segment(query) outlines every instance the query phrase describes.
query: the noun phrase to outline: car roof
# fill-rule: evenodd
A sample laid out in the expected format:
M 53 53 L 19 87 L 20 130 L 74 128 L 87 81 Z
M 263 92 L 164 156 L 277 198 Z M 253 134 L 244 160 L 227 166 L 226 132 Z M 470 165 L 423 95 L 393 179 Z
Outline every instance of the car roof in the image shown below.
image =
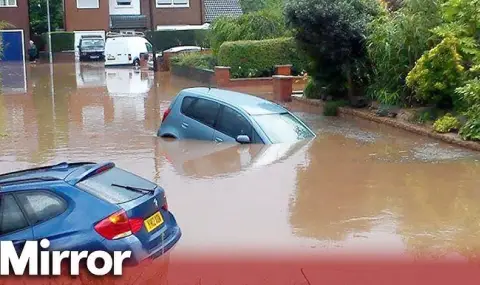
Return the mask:
M 284 113 L 289 112 L 285 108 L 277 104 L 261 98 L 247 94 L 238 92 L 214 88 L 196 87 L 194 88 L 188 88 L 181 91 L 181 94 L 186 95 L 195 95 L 211 99 L 230 105 L 234 106 L 251 115 L 263 115 Z
M 83 172 L 96 165 L 98 163 L 87 162 L 69 163 L 63 162 L 59 164 L 27 169 L 3 174 L 0 175 L 0 186 L 13 183 L 17 184 L 21 184 L 22 181 L 29 182 L 49 181 L 56 180 L 63 180 L 72 173 L 80 168 L 83 168 Z

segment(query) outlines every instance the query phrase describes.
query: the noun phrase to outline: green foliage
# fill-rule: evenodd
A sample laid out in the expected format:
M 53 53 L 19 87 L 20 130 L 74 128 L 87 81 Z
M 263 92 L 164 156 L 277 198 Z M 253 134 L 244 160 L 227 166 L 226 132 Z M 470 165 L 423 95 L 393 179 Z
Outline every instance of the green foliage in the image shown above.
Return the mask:
M 455 117 L 449 113 L 447 113 L 447 114 L 436 121 L 435 122 L 433 126 L 434 130 L 439 133 L 448 133 L 450 132 L 459 130 L 461 126 L 459 120 Z
M 347 102 L 343 100 L 337 100 L 335 101 L 328 101 L 324 104 L 323 111 L 323 115 L 326 116 L 337 116 L 338 114 L 338 108 L 342 107 L 347 105 Z
M 442 42 L 422 56 L 417 62 L 415 66 L 409 73 L 406 79 L 407 85 L 415 91 L 416 98 L 421 102 L 434 104 L 440 107 L 449 108 L 458 103 L 454 95 L 454 90 L 461 84 L 464 68 L 462 65 L 462 59 L 457 51 L 458 41 L 454 38 L 445 38 Z
M 289 0 L 286 5 L 285 10 L 286 20 L 289 26 L 294 29 L 296 39 L 301 47 L 312 60 L 312 66 L 308 71 L 319 84 L 326 86 L 329 93 L 340 91 L 344 89 L 349 78 L 356 82 L 362 80 L 367 70 L 365 39 L 366 28 L 373 16 L 379 13 L 381 5 L 375 0 Z
M 75 37 L 73 32 L 52 32 L 51 35 L 52 48 L 52 52 L 55 52 L 70 51 L 74 50 L 75 41 Z M 44 40 L 44 42 L 48 42 L 48 33 L 46 33 L 41 36 Z
M 216 58 L 211 54 L 203 54 L 199 52 L 190 52 L 186 53 L 182 53 L 176 56 L 171 59 L 172 64 L 176 64 L 182 66 L 194 67 L 198 68 L 203 69 L 213 70 L 216 65 Z
M 403 0 L 401 8 L 393 12 L 389 12 L 385 10 L 368 25 L 368 33 L 367 37 L 368 47 L 368 54 L 373 66 L 373 70 L 372 83 L 369 89 L 369 96 L 385 104 L 399 104 L 410 105 L 413 101 L 410 91 L 405 84 L 405 79 L 410 70 L 414 67 L 415 63 L 422 55 L 426 51 L 434 44 L 429 41 L 432 35 L 431 29 L 437 26 L 441 22 L 439 1 L 434 0 Z
M 209 48 L 208 35 L 208 30 L 178 30 L 172 31 L 166 30 L 168 31 L 149 31 L 146 33 L 146 37 L 155 47 L 156 51 L 163 51 L 173 47 L 180 46 L 199 46 L 205 48 Z
M 455 92 L 465 103 L 468 107 L 465 113 L 468 118 L 472 119 L 476 118 L 480 118 L 480 77 L 478 77 L 467 81 L 465 85 L 456 89 Z
M 304 95 L 306 98 L 313 99 L 320 99 L 322 96 L 322 87 L 314 80 L 311 79 L 313 78 L 310 78 L 307 83 L 304 90 Z
M 476 59 L 479 59 L 480 53 L 478 42 L 480 34 L 479 35 L 480 21 L 480 0 L 446 0 L 442 7 L 442 14 L 443 24 L 432 30 L 438 38 L 453 37 L 458 38 L 460 44 L 459 49 L 466 62 L 467 66 Z
M 228 41 L 251 40 L 261 40 L 281 37 L 286 35 L 286 30 L 283 17 L 279 11 L 273 10 L 263 10 L 261 11 L 245 14 L 238 18 L 226 17 L 221 17 L 215 20 L 212 24 L 209 36 L 211 47 L 214 53 L 217 54 L 222 44 Z
M 298 50 L 295 42 L 293 38 L 279 38 L 275 39 L 255 41 L 247 41 L 225 42 L 221 47 L 218 54 L 218 64 L 222 66 L 227 66 L 231 67 L 232 78 L 261 77 L 270 76 L 273 74 L 275 65 L 292 64 L 293 74 L 298 74 L 304 70 L 306 66 L 306 60 Z
M 462 139 L 467 140 L 476 141 L 480 141 L 480 118 L 475 118 L 467 121 L 465 125 L 461 128 L 459 133 L 462 138 Z
M 31 29 L 32 34 L 40 35 L 48 32 L 47 19 L 47 9 L 45 0 L 29 0 L 29 14 Z M 63 20 L 64 13 L 63 8 L 63 0 L 49 0 L 50 9 L 50 13 L 51 29 L 53 31 L 63 28 L 64 21 Z
M 246 13 L 250 13 L 255 12 L 266 9 L 272 10 L 273 9 L 278 10 L 282 10 L 284 5 L 284 0 L 240 0 L 241 7 L 245 14 Z

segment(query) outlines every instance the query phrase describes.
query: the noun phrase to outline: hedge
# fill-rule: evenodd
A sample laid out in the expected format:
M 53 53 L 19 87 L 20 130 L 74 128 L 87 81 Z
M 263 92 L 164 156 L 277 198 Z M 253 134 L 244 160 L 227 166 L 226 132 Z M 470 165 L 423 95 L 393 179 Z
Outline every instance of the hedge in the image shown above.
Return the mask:
M 254 41 L 244 41 L 226 42 L 221 45 L 218 55 L 218 64 L 222 66 L 227 66 L 231 67 L 231 73 L 233 78 L 258 77 L 267 77 L 274 74 L 275 65 L 288 64 L 292 64 L 293 75 L 297 75 L 306 69 L 307 59 L 302 52 L 298 50 L 296 42 L 293 38 L 279 38 L 273 39 Z
M 163 51 L 173 47 L 180 46 L 198 46 L 206 48 L 210 47 L 209 46 L 209 41 L 207 40 L 208 34 L 208 30 L 178 30 L 176 31 L 148 31 L 146 34 L 147 39 L 154 45 L 157 51 Z
M 61 31 L 63 32 L 51 32 L 52 52 L 72 51 L 76 49 L 74 47 L 75 43 L 75 37 L 74 32 L 65 32 Z M 45 43 L 48 43 L 48 33 L 43 33 L 42 37 Z

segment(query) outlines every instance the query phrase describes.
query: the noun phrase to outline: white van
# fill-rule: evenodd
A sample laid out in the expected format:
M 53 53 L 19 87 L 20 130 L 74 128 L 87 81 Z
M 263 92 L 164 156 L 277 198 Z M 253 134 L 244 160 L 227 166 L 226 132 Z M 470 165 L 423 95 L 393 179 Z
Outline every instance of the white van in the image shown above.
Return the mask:
M 105 45 L 105 65 L 107 66 L 128 65 L 139 66 L 142 59 L 147 60 L 153 55 L 153 49 L 152 45 L 146 38 L 139 36 L 120 36 L 116 37 L 107 37 Z

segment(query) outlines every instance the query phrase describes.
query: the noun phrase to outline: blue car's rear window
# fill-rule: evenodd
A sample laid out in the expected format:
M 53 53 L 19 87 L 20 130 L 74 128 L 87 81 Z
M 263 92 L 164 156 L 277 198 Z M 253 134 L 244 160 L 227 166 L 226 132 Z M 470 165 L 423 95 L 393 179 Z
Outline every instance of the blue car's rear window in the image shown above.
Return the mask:
M 288 113 L 278 113 L 274 114 L 253 116 L 254 119 L 273 143 L 284 143 L 293 142 L 304 139 L 313 137 L 314 135 L 311 131 L 298 121 L 295 117 Z
M 119 204 L 133 200 L 145 194 L 112 185 L 113 184 L 129 186 L 147 189 L 155 189 L 157 185 L 149 181 L 127 171 L 117 168 L 113 168 L 80 182 L 75 185 L 85 191 L 110 203 Z

